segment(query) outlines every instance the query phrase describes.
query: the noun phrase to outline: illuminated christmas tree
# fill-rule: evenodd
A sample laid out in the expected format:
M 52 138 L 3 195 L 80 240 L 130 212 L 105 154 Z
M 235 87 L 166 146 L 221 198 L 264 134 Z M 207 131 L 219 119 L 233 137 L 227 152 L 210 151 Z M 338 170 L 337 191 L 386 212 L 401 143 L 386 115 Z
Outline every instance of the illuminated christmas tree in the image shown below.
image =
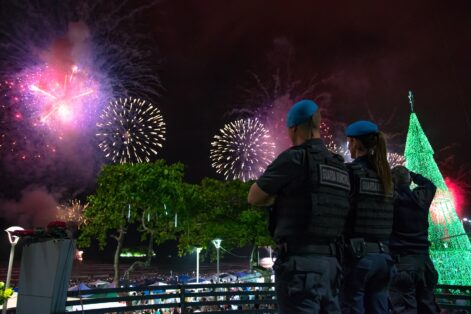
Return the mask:
M 471 244 L 465 232 L 462 224 L 456 213 L 453 198 L 435 161 L 433 156 L 434 152 L 422 128 L 414 111 L 413 104 L 413 97 L 411 92 L 409 92 L 409 97 L 411 108 L 411 113 L 405 151 L 406 165 L 409 170 L 418 173 L 431 180 L 437 187 L 437 192 L 430 209 L 429 222 L 429 239 L 431 243 L 430 254 L 436 268 L 439 274 L 439 283 L 443 284 L 458 285 L 463 285 L 467 286 L 471 285 Z

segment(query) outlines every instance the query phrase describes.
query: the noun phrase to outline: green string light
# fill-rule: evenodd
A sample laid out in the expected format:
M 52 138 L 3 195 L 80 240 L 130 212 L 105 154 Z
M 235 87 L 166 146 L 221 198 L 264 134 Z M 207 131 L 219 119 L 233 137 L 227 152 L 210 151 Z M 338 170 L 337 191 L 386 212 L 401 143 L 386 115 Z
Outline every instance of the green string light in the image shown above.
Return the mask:
M 471 244 L 465 232 L 462 224 L 456 213 L 452 196 L 434 159 L 434 152 L 421 126 L 415 113 L 411 112 L 405 150 L 405 154 L 406 164 L 409 170 L 418 173 L 431 180 L 437 187 L 437 192 L 430 209 L 429 222 L 429 241 L 431 242 L 430 255 L 439 274 L 439 283 L 444 284 L 469 286 L 471 283 Z M 413 105 L 413 98 L 411 93 L 408 93 L 412 111 Z

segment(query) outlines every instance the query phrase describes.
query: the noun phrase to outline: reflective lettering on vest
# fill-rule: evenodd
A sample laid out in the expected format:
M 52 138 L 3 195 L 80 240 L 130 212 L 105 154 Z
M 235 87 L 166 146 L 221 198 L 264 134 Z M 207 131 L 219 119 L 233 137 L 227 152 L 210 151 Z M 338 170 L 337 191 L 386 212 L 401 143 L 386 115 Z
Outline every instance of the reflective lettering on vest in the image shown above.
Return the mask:
M 291 149 L 302 149 L 305 157 L 304 164 L 306 177 L 298 178 L 285 187 L 283 192 L 277 196 L 275 205 L 276 209 L 276 225 L 273 239 L 277 242 L 289 239 L 314 243 L 330 243 L 338 239 L 344 228 L 350 206 L 349 200 L 350 188 L 350 180 L 348 171 L 343 161 L 336 158 L 322 144 L 299 146 Z
M 360 188 L 359 193 L 364 194 L 377 195 L 379 196 L 384 195 L 382 185 L 380 181 L 376 179 L 366 178 L 361 178 L 360 181 Z
M 320 172 L 319 183 L 322 185 L 332 186 L 335 187 L 350 191 L 350 182 L 348 172 L 344 170 L 324 164 L 320 164 L 319 167 L 319 174 Z
M 385 195 L 382 183 L 379 179 L 371 178 L 360 178 L 359 191 L 360 194 L 367 194 L 371 195 L 380 196 L 392 197 L 392 196 L 391 192 L 386 195 Z
M 345 224 L 350 207 L 349 201 L 350 187 L 350 179 L 348 171 L 342 159 L 338 159 L 326 150 L 318 152 L 308 149 L 308 159 L 311 176 L 310 180 L 312 189 L 311 192 L 312 204 L 308 232 L 310 238 L 320 240 L 324 242 L 330 242 L 334 241 L 340 236 Z

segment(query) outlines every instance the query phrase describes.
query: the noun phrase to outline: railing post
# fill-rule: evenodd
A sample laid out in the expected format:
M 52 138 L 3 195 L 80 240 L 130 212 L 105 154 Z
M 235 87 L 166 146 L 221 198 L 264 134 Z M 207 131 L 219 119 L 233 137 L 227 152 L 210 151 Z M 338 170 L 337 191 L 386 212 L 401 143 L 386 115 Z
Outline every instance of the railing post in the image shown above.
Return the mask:
M 181 314 L 185 314 L 186 313 L 185 298 L 185 286 L 184 284 L 180 284 L 180 300 L 181 308 L 180 312 Z

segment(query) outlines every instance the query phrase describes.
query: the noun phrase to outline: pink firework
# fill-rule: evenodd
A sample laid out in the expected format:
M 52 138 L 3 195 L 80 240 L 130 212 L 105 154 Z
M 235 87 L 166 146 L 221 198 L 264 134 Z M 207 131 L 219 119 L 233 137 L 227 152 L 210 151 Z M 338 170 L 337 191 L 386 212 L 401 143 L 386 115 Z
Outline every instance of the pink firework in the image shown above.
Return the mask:
M 5 80 L 0 83 L 0 155 L 4 156 L 10 162 L 14 160 L 22 161 L 41 158 L 45 155 L 54 154 L 56 150 L 56 141 L 52 141 L 44 136 L 43 132 L 38 132 L 37 113 L 33 106 L 30 105 L 34 102 L 29 94 L 29 90 L 28 85 L 19 78 L 9 80 Z
M 28 86 L 28 91 L 31 95 L 32 105 L 34 105 L 37 113 L 35 124 L 44 125 L 53 130 L 62 130 L 80 126 L 86 122 L 86 118 L 94 109 L 94 103 L 96 100 L 98 87 L 96 82 L 87 75 L 87 72 L 81 69 L 76 65 L 72 65 L 69 70 L 64 70 L 46 65 L 24 75 Z

